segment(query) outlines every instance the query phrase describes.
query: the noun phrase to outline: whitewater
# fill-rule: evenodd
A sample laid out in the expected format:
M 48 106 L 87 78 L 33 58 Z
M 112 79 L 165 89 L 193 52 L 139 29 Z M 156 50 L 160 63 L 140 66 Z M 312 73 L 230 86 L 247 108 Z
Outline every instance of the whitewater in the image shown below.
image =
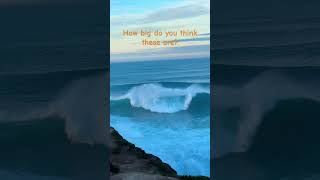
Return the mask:
M 210 78 L 209 59 L 196 59 L 190 60 L 154 61 L 149 62 L 119 63 L 111 64 L 110 125 L 116 129 L 124 138 L 149 153 L 155 155 L 175 169 L 179 175 L 197 175 L 210 176 Z
M 111 101 L 122 100 L 128 99 L 133 107 L 141 107 L 152 112 L 165 113 L 173 113 L 188 109 L 192 100 L 196 95 L 201 93 L 206 94 L 210 94 L 210 89 L 202 87 L 196 84 L 193 84 L 188 87 L 184 89 L 174 88 L 168 88 L 164 87 L 160 84 L 145 84 L 136 86 L 129 90 L 129 92 L 124 95 L 116 97 L 111 97 L 110 99 Z

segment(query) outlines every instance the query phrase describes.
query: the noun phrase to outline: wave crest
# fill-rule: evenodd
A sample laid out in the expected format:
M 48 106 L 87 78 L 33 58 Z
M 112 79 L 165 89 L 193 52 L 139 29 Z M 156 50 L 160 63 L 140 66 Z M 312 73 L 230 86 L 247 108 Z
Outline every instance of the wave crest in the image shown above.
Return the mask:
M 152 112 L 163 113 L 173 113 L 181 111 L 188 109 L 193 98 L 198 94 L 210 94 L 210 90 L 209 87 L 204 87 L 197 84 L 193 84 L 185 88 L 172 88 L 164 87 L 160 84 L 149 83 L 151 84 L 144 84 L 132 87 L 126 94 L 119 96 L 115 97 L 111 96 L 110 99 L 112 101 L 126 100 L 127 98 L 130 102 L 131 106 L 136 107 L 143 108 Z

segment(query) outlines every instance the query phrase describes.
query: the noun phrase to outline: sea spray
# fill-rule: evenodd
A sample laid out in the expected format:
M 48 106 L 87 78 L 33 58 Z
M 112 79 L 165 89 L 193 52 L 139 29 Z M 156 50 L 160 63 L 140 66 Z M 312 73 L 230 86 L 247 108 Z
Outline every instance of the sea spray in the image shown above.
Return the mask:
M 146 84 L 135 86 L 129 90 L 126 94 L 119 96 L 111 96 L 110 99 L 112 101 L 122 100 L 126 99 L 130 100 L 130 104 L 134 107 L 141 107 L 152 112 L 165 113 L 173 113 L 188 109 L 193 98 L 194 97 L 199 94 L 210 94 L 210 91 L 208 87 L 203 87 L 197 84 L 193 84 L 188 87 L 183 89 L 181 88 L 170 88 L 164 87 L 160 84 L 156 84 L 150 83 L 151 84 Z
M 210 58 L 199 59 L 151 61 L 111 63 L 110 71 L 110 114 L 110 125 L 116 129 L 124 138 L 136 146 L 141 148 L 146 152 L 156 156 L 176 170 L 179 175 L 199 175 L 210 176 Z

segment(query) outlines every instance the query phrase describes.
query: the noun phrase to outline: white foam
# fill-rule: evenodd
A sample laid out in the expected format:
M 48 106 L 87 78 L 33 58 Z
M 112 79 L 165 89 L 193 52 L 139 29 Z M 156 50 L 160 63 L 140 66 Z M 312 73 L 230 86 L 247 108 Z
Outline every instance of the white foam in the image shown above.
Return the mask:
M 203 93 L 210 94 L 210 89 L 194 84 L 186 88 L 169 88 L 161 86 L 163 85 L 150 83 L 151 84 L 145 84 L 133 87 L 125 94 L 121 96 L 113 97 L 109 97 L 113 101 L 127 99 L 129 99 L 132 106 L 135 107 L 139 107 L 143 108 L 152 112 L 165 113 L 173 113 L 184 110 L 187 110 L 193 98 L 198 94 Z
M 219 135 L 225 137 L 231 134 L 235 137 L 227 142 L 220 142 L 218 143 L 225 144 L 224 147 L 217 145 L 214 157 L 220 157 L 232 152 L 246 152 L 250 146 L 253 138 L 263 120 L 264 113 L 270 111 L 279 101 L 294 98 L 305 98 L 320 101 L 319 91 L 320 87 L 319 84 L 310 83 L 307 81 L 299 81 L 292 79 L 287 75 L 276 70 L 271 70 L 260 74 L 247 83 L 240 87 L 229 87 L 217 85 L 213 87 L 214 95 L 213 93 L 214 105 L 213 114 L 218 117 L 216 119 L 222 123 L 223 119 L 221 119 L 222 111 L 226 111 L 228 109 L 238 107 L 240 110 L 238 125 L 235 132 L 224 132 L 220 130 L 227 130 L 222 127 L 217 127 L 223 134 Z M 231 146 L 228 142 L 234 143 Z
M 65 131 L 71 141 L 75 142 L 93 144 L 103 144 L 108 145 L 108 130 L 106 125 L 107 121 L 107 111 L 105 105 L 107 101 L 106 82 L 106 74 L 97 75 L 83 78 L 70 83 L 59 92 L 57 92 L 57 96 L 51 101 L 41 105 L 33 104 L 33 106 L 28 105 L 26 106 L 12 107 L 15 109 L 0 109 L 0 122 L 11 121 L 26 121 L 38 119 L 38 120 L 53 116 L 63 118 L 65 121 Z
M 210 176 L 210 128 L 190 128 L 185 122 L 189 122 L 184 120 L 185 124 L 177 123 L 172 126 L 169 121 L 172 120 L 176 122 L 179 120 L 171 119 L 169 120 L 163 117 L 161 124 L 157 123 L 155 119 L 152 118 L 149 120 L 142 121 L 141 119 L 136 119 L 124 117 L 114 116 L 111 115 L 110 119 L 111 121 L 111 126 L 115 128 L 125 139 L 141 148 L 148 153 L 150 153 L 158 157 L 163 161 L 168 164 L 176 170 L 179 175 L 199 175 Z M 205 119 L 209 121 L 209 116 Z

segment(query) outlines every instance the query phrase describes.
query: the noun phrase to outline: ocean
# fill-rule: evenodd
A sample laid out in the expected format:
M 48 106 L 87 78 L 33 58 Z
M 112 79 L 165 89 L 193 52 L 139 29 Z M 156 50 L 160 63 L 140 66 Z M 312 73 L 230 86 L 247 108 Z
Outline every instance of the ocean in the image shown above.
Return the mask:
M 146 151 L 156 156 L 176 170 L 179 175 L 197 175 L 210 176 L 210 61 L 208 57 L 207 59 L 164 60 L 150 61 L 111 63 L 110 76 L 110 126 L 114 127 L 125 139 Z
M 318 142 L 319 134 L 318 128 L 319 124 L 320 96 L 319 92 L 320 88 L 318 81 L 320 71 L 320 67 L 261 67 L 247 66 L 213 65 L 215 86 L 213 88 L 214 93 L 213 100 L 214 108 L 212 113 L 213 123 L 214 158 L 212 162 L 215 168 L 213 169 L 214 179 L 223 180 L 241 179 L 246 180 L 275 180 L 318 179 L 320 170 L 318 164 L 320 157 L 319 153 L 320 147 Z
M 319 179 L 320 170 L 319 165 L 320 155 L 319 136 L 320 86 L 319 80 L 320 74 L 319 60 L 320 36 L 320 21 L 319 17 L 303 16 L 299 17 L 293 16 L 280 16 L 268 14 L 264 16 L 260 16 L 253 10 L 250 15 L 236 19 L 222 20 L 218 23 L 214 24 L 213 47 L 215 47 L 212 52 L 213 58 L 211 72 L 213 84 L 212 88 L 213 96 L 212 121 L 213 143 L 212 175 L 215 180 L 315 180 Z M 272 7 L 266 6 L 265 10 L 272 12 Z M 275 9 L 279 9 L 280 4 L 285 5 L 279 1 Z M 247 6 L 243 6 L 238 9 L 248 8 Z
M 106 129 L 107 119 L 106 103 L 107 99 L 107 71 L 106 44 L 108 35 L 106 31 L 107 16 L 103 14 L 106 10 L 104 4 L 97 1 L 90 1 L 82 0 L 77 3 L 64 1 L 4 1 L 0 2 L 0 18 L 1 22 L 0 35 L 0 142 L 0 180 L 18 179 L 35 180 L 101 179 L 107 179 L 109 162 L 106 145 L 108 129 Z
M 106 111 L 103 107 L 107 99 L 105 94 L 106 86 L 102 85 L 106 83 L 106 70 L 95 69 L 97 70 L 79 70 L 36 73 L 0 74 L 0 141 L 1 145 L 0 156 L 1 160 L 0 165 L 0 178 L 3 179 L 29 179 L 48 179 L 56 177 L 58 179 L 67 179 L 74 178 L 76 179 L 91 178 L 101 179 L 107 175 L 108 159 L 106 146 L 107 144 L 106 115 Z

